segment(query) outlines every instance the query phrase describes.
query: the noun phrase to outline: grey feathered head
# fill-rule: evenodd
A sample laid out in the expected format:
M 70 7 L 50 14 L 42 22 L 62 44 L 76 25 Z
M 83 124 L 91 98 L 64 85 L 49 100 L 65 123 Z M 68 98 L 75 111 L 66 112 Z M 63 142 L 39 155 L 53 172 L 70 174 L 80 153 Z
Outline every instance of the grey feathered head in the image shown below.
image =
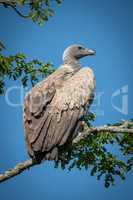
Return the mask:
M 88 48 L 85 47 L 79 44 L 76 44 L 72 45 L 65 49 L 64 53 L 63 54 L 63 59 L 64 63 L 68 63 L 71 59 L 71 61 L 74 60 L 79 60 L 79 59 L 84 57 L 87 56 L 91 55 L 95 55 L 96 51 L 92 49 Z

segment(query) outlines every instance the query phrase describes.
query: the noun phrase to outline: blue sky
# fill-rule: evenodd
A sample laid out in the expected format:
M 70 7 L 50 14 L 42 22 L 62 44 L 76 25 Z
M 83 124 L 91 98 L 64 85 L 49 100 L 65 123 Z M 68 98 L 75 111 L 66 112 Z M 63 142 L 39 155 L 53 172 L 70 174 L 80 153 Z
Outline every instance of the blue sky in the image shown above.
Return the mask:
M 64 48 L 71 44 L 80 43 L 88 47 L 96 49 L 97 53 L 96 57 L 85 58 L 80 62 L 85 66 L 92 66 L 96 77 L 96 92 L 101 94 L 100 109 L 104 114 L 98 115 L 95 124 L 101 124 L 119 121 L 122 119 L 128 119 L 133 117 L 133 113 L 131 104 L 133 100 L 132 87 L 133 61 L 132 57 L 133 47 L 133 0 L 94 0 L 64 0 L 60 6 L 53 5 L 56 13 L 54 17 L 49 19 L 45 26 L 40 27 L 30 21 L 18 17 L 12 10 L 8 9 L 0 8 L 0 38 L 5 44 L 7 49 L 4 53 L 9 54 L 13 54 L 19 52 L 25 52 L 30 59 L 35 58 L 41 59 L 45 61 L 52 61 L 57 68 L 62 62 L 62 55 Z M 71 200 L 75 198 L 76 200 L 85 199 L 83 200 L 91 199 L 98 200 L 99 198 L 113 200 L 120 198 L 121 200 L 132 199 L 133 194 L 132 189 L 132 181 L 133 177 L 132 172 L 129 173 L 125 182 L 117 180 L 116 186 L 109 189 L 105 189 L 102 182 L 97 181 L 95 177 L 91 177 L 88 171 L 82 170 L 81 171 L 75 170 L 69 173 L 58 169 L 54 169 L 52 163 L 46 163 L 35 167 L 8 181 L 0 185 L 0 196 L 2 200 L 14 199 L 13 200 L 28 198 L 35 200 L 42 199 L 67 199 Z M 0 120 L 0 128 L 1 132 L 0 141 L 0 172 L 13 166 L 17 163 L 28 158 L 25 145 L 23 133 L 22 114 L 22 107 L 12 107 L 6 104 L 5 97 L 0 97 L 0 107 L 1 111 Z M 122 92 L 119 96 L 119 90 L 124 86 L 128 86 L 128 90 L 125 94 L 128 99 L 128 113 L 125 114 L 115 109 L 122 107 Z M 12 101 L 18 101 L 19 97 L 19 93 L 15 92 L 11 94 Z M 18 83 L 7 82 L 8 86 L 18 85 Z M 116 108 L 111 105 L 111 95 L 113 98 L 113 104 Z

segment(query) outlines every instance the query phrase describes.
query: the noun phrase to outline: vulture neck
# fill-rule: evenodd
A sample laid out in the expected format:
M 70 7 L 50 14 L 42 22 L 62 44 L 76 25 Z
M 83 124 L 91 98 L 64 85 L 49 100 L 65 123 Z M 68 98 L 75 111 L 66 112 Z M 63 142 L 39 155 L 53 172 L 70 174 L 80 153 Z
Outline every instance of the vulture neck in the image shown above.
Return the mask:
M 64 63 L 66 65 L 70 65 L 74 71 L 75 72 L 79 71 L 81 68 L 81 66 L 79 60 L 73 57 L 69 56 L 67 56 L 66 58 L 65 56 Z

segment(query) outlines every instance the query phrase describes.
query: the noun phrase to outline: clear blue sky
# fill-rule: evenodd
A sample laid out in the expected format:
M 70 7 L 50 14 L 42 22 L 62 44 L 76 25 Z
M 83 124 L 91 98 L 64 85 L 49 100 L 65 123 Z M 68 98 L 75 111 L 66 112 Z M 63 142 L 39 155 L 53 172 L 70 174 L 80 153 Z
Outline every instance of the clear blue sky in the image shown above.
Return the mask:
M 0 38 L 5 44 L 7 49 L 5 53 L 12 54 L 18 52 L 25 52 L 29 58 L 38 58 L 47 61 L 52 61 L 54 65 L 58 67 L 62 62 L 62 53 L 65 47 L 74 43 L 80 43 L 96 49 L 97 53 L 96 57 L 86 58 L 82 59 L 82 64 L 87 66 L 90 65 L 94 68 L 97 84 L 97 92 L 103 92 L 100 109 L 104 111 L 104 115 L 98 115 L 95 124 L 101 124 L 113 122 L 133 117 L 132 105 L 133 99 L 132 88 L 133 80 L 132 81 L 133 68 L 133 0 L 127 0 L 64 0 L 60 7 L 54 5 L 56 15 L 48 21 L 45 26 L 40 27 L 30 21 L 27 21 L 17 16 L 12 10 L 0 8 Z M 46 163 L 26 171 L 20 175 L 0 185 L 0 199 L 5 200 L 14 199 L 12 200 L 25 199 L 37 200 L 44 199 L 50 200 L 55 199 L 74 200 L 86 200 L 91 199 L 96 200 L 103 199 L 114 200 L 118 199 L 125 200 L 129 200 L 133 198 L 132 184 L 133 177 L 132 172 L 129 173 L 125 182 L 117 180 L 116 186 L 109 189 L 105 189 L 102 181 L 97 181 L 95 177 L 91 177 L 88 171 L 82 170 L 81 171 L 75 170 L 69 173 L 58 169 L 54 169 L 52 163 Z M 22 119 L 22 107 L 15 108 L 7 105 L 4 97 L 0 97 L 0 107 L 1 111 L 0 120 L 0 172 L 13 166 L 17 163 L 28 158 L 24 141 Z M 118 89 L 128 84 L 128 114 L 124 114 L 116 110 L 111 104 L 111 97 L 114 93 L 113 104 L 120 108 L 122 95 L 115 95 L 115 90 L 119 93 Z M 18 101 L 20 95 L 14 92 L 11 96 L 12 101 Z M 10 86 L 17 83 L 7 82 Z

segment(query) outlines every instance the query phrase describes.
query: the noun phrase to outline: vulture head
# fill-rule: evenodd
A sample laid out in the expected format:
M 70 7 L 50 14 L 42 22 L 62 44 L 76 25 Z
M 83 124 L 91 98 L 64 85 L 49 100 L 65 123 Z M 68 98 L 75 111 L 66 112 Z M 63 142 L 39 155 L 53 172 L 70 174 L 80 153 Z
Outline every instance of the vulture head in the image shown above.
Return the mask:
M 65 49 L 64 53 L 63 54 L 63 59 L 64 63 L 69 64 L 76 61 L 78 62 L 79 60 L 80 59 L 86 56 L 93 55 L 95 55 L 96 51 L 90 48 L 87 48 L 81 45 L 77 44 L 73 45 L 72 45 Z

